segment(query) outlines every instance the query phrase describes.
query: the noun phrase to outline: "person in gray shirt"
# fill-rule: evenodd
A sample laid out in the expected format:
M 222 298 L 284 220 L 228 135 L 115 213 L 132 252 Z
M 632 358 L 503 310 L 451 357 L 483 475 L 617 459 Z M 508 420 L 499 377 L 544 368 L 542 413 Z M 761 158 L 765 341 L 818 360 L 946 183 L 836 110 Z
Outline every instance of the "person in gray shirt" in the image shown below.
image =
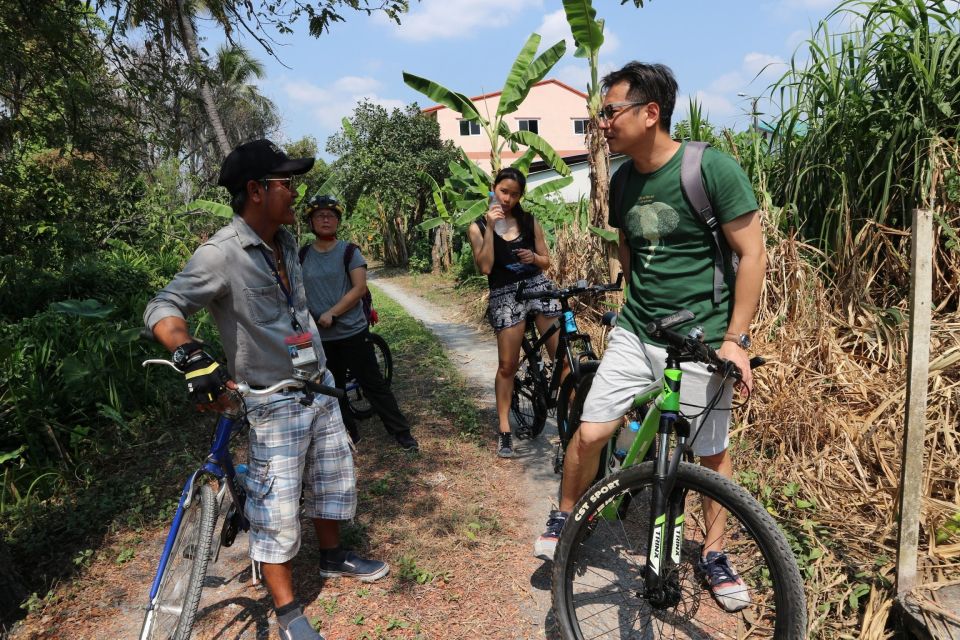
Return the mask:
M 229 189 L 235 214 L 231 222 L 200 246 L 179 274 L 147 304 L 143 320 L 159 342 L 173 353 L 173 362 L 184 372 L 191 398 L 203 409 L 224 410 L 230 404 L 224 390 L 237 387 L 233 380 L 243 380 L 256 387 L 264 387 L 294 376 L 294 356 L 299 370 L 309 366 L 301 355 L 311 349 L 290 350 L 287 344 L 312 345 L 318 382 L 332 385 L 317 327 L 308 310 L 294 236 L 282 226 L 294 222 L 292 176 L 305 173 L 313 166 L 313 158 L 291 159 L 268 140 L 258 140 L 237 146 L 222 163 L 218 184 Z M 300 499 L 307 515 L 312 518 L 321 552 L 319 575 L 326 577 L 349 576 L 369 582 L 386 576 L 390 567 L 384 562 L 366 559 L 340 547 L 339 523 L 354 517 L 357 500 L 352 452 L 337 402 L 332 397 L 319 395 L 305 405 L 302 391 L 288 391 L 245 402 L 250 434 L 245 514 L 250 522 L 250 556 L 262 564 L 263 577 L 273 599 L 281 638 L 292 640 L 321 640 L 293 596 L 291 562 L 300 546 Z M 204 307 L 209 310 L 217 324 L 228 360 L 229 374 L 190 336 L 186 318 Z
M 343 206 L 333 196 L 321 195 L 309 199 L 304 216 L 317 239 L 303 248 L 300 253 L 306 293 L 310 311 L 317 323 L 329 369 L 333 373 L 337 386 L 343 388 L 348 367 L 388 432 L 404 450 L 415 451 L 419 449 L 418 441 L 411 435 L 409 423 L 400 410 L 395 397 L 380 371 L 369 335 L 369 323 L 362 301 L 367 292 L 365 261 L 356 245 L 337 239 L 337 233 L 343 213 Z M 359 430 L 345 402 L 341 401 L 341 413 L 354 442 L 359 442 Z

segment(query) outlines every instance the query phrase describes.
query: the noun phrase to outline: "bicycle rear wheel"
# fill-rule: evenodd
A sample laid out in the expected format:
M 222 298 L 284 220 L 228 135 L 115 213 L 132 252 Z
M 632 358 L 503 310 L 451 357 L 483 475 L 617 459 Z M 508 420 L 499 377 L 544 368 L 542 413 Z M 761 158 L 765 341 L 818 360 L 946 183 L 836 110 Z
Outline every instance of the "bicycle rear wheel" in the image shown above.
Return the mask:
M 218 510 L 215 492 L 209 484 L 204 483 L 195 488 L 191 503 L 184 511 L 152 608 L 146 614 L 140 638 L 144 640 L 185 640 L 190 636 L 200 599 L 211 550 Z
M 606 637 L 629 638 L 755 638 L 800 639 L 806 636 L 806 609 L 801 577 L 787 541 L 770 515 L 743 489 L 715 473 L 700 466 L 683 463 L 678 468 L 675 488 L 684 503 L 685 524 L 679 563 L 667 578 L 678 590 L 674 603 L 655 603 L 646 597 L 644 577 L 650 537 L 650 499 L 654 478 L 654 463 L 644 463 L 608 477 L 581 498 L 561 532 L 553 573 L 553 598 L 564 640 Z M 746 585 L 750 604 L 736 613 L 728 613 L 715 600 L 696 570 L 706 538 L 701 500 L 708 496 L 728 511 L 722 540 L 728 559 Z M 604 508 L 629 494 L 631 507 L 611 516 Z
M 358 420 L 362 420 L 371 417 L 374 411 L 369 399 L 364 392 L 349 370 L 346 375 L 346 394 L 348 406 L 353 417 Z M 392 355 L 385 339 L 378 334 L 370 333 L 368 338 L 373 347 L 374 352 L 381 375 L 389 386 L 392 381 L 393 368 Z

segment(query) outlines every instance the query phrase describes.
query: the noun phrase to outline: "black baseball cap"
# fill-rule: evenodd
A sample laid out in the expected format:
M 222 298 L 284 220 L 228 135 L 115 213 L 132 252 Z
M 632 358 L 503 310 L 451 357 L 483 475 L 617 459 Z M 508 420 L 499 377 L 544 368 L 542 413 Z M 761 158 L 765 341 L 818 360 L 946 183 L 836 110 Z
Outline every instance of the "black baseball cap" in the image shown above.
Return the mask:
M 274 143 L 263 138 L 239 145 L 223 160 L 217 185 L 227 188 L 232 196 L 242 191 L 249 180 L 258 180 L 272 174 L 286 174 L 299 175 L 308 172 L 314 164 L 314 158 L 291 159 Z

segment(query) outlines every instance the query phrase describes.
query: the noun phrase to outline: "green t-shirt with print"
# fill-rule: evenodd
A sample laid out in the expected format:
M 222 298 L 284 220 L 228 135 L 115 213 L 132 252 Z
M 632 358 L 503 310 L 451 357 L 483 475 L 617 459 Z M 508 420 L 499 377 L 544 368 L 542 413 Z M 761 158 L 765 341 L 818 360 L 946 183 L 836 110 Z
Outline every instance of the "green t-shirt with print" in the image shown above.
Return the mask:
M 697 216 L 683 196 L 680 175 L 682 157 L 686 142 L 666 164 L 653 173 L 640 175 L 630 162 L 620 211 L 614 211 L 616 195 L 611 188 L 610 225 L 623 231 L 630 248 L 630 284 L 618 324 L 637 335 L 644 342 L 666 345 L 646 335 L 645 324 L 683 309 L 691 311 L 697 319 L 678 329 L 684 331 L 696 325 L 704 327 L 704 341 L 719 345 L 728 326 L 733 303 L 732 292 L 735 276 L 729 257 L 725 258 L 725 286 L 719 304 L 714 303 L 714 246 L 709 229 Z M 759 208 L 748 177 L 731 156 L 712 148 L 707 148 L 700 163 L 703 180 L 716 217 L 722 225 Z

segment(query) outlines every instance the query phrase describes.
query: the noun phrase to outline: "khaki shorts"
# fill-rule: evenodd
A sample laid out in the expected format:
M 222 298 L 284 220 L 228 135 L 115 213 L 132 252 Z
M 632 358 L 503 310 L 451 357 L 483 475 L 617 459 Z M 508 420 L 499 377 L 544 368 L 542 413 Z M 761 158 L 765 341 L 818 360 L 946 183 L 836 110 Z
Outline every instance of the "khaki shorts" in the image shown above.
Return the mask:
M 586 399 L 581 417 L 582 421 L 602 423 L 620 419 L 630 410 L 635 396 L 646 387 L 662 377 L 666 362 L 666 348 L 641 342 L 637 335 L 618 326 L 610 334 L 608 344 Z M 720 388 L 721 378 L 707 371 L 706 366 L 698 363 L 682 363 L 681 368 L 681 413 L 690 418 L 692 449 L 697 456 L 713 455 L 724 451 L 729 445 L 729 426 L 732 395 L 732 384 L 728 382 L 722 390 L 716 406 L 706 417 L 700 416 L 704 407 L 715 395 Z

